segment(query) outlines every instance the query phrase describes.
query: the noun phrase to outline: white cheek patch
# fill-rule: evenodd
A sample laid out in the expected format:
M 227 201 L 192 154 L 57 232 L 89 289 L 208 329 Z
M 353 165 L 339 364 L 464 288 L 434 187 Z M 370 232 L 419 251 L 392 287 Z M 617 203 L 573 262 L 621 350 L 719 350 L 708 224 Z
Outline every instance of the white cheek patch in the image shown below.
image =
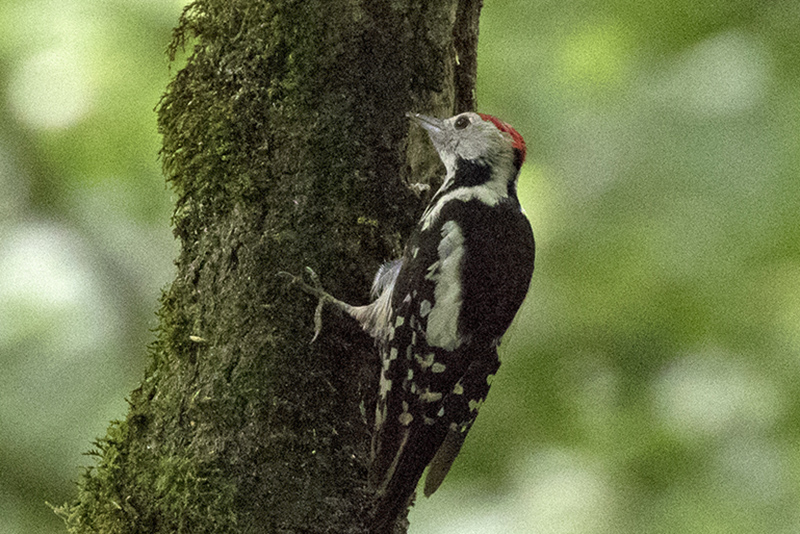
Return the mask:
M 431 277 L 436 284 L 434 292 L 435 302 L 429 314 L 426 332 L 428 346 L 439 347 L 451 351 L 459 347 L 463 340 L 459 334 L 458 329 L 459 312 L 462 303 L 461 284 L 461 266 L 464 253 L 464 236 L 456 221 L 446 221 L 442 227 L 442 239 L 438 247 L 439 263 L 436 273 Z

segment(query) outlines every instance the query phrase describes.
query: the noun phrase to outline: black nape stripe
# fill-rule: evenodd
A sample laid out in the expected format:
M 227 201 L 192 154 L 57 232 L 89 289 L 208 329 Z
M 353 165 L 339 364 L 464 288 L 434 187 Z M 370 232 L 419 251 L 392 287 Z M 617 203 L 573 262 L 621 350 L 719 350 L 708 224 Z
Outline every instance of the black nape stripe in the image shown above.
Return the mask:
M 454 183 L 454 187 L 469 187 L 484 184 L 491 180 L 491 166 L 470 160 L 459 158 L 456 163 L 456 167 Z
M 507 190 L 508 197 L 517 201 L 517 181 L 516 179 L 508 181 Z
M 514 158 L 514 162 L 513 160 L 514 167 L 518 170 L 520 169 L 523 163 L 523 154 L 521 150 L 517 148 L 514 148 L 513 150 Z

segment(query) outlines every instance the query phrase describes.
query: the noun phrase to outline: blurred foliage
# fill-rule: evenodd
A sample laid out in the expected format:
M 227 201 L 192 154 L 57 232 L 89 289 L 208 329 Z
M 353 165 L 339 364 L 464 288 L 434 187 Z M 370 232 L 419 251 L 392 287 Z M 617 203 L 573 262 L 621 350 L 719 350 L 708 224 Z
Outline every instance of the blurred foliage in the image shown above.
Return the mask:
M 454 533 L 791 532 L 800 524 L 798 395 L 800 372 L 800 190 L 798 186 L 798 67 L 800 63 L 800 4 L 788 2 L 677 2 L 486 2 L 481 22 L 478 88 L 479 108 L 515 123 L 528 142 L 530 157 L 519 187 L 537 237 L 537 268 L 529 297 L 503 348 L 505 362 L 449 483 L 442 488 L 441 502 L 418 505 L 413 517 L 421 532 Z
M 422 500 L 412 513 L 412 532 L 463 533 L 794 532 L 800 522 L 800 403 L 800 192 L 797 169 L 800 156 L 800 2 L 726 2 L 654 1 L 569 2 L 488 0 L 482 15 L 478 83 L 479 109 L 509 120 L 526 138 L 530 151 L 519 189 L 537 236 L 538 262 L 529 298 L 502 349 L 504 365 L 453 472 L 431 502 Z M 168 228 L 172 199 L 160 172 L 154 108 L 170 76 L 164 51 L 182 3 L 5 0 L 0 9 L 0 315 L 0 532 L 62 532 L 60 522 L 44 503 L 68 501 L 92 438 L 103 435 L 109 420 L 125 415 L 125 397 L 140 379 L 160 288 L 169 282 L 175 247 Z
M 143 375 L 147 342 L 151 341 L 159 290 L 170 280 L 176 249 L 169 225 L 172 202 L 157 159 L 160 146 L 154 109 L 171 75 L 165 50 L 182 7 L 181 2 L 70 1 L 4 0 L 0 5 L 0 259 L 0 459 L 0 530 L 3 534 L 64 532 L 63 523 L 45 503 L 60 504 L 74 497 L 79 468 L 94 461 L 82 455 L 92 448 L 91 440 L 104 435 L 109 421 L 126 414 L 125 397 Z

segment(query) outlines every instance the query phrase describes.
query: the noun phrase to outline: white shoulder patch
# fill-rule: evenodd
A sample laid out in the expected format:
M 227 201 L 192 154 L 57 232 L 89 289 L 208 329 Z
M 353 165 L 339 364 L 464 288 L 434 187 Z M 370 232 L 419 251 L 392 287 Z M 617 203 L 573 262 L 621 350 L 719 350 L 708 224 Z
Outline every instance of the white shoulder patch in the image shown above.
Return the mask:
M 459 312 L 462 304 L 461 283 L 461 266 L 464 253 L 464 236 L 456 221 L 446 221 L 442 227 L 442 239 L 438 247 L 438 264 L 435 272 L 430 275 L 435 284 L 434 296 L 435 302 L 429 313 L 426 334 L 428 345 L 451 351 L 459 347 L 462 341 L 458 331 Z
M 437 219 L 443 207 L 448 203 L 455 200 L 465 202 L 472 200 L 478 200 L 489 206 L 496 206 L 507 194 L 503 188 L 505 184 L 500 184 L 495 181 L 492 181 L 478 186 L 468 187 L 461 187 L 443 195 L 436 203 L 428 207 L 421 219 L 422 222 L 421 231 L 427 230 Z

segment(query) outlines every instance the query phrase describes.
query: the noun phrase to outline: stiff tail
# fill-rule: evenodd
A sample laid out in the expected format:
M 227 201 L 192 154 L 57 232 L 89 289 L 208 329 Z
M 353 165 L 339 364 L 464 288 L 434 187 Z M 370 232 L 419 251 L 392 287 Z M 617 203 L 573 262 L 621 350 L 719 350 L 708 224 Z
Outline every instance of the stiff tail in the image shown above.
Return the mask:
M 408 430 L 402 437 L 396 453 L 392 458 L 387 470 L 382 473 L 375 472 L 370 473 L 373 484 L 376 489 L 377 499 L 372 512 L 372 521 L 370 531 L 374 534 L 392 534 L 395 523 L 403 517 L 414 500 L 416 487 L 426 467 L 444 439 L 445 436 L 427 435 L 425 440 L 418 440 L 413 434 L 413 428 Z
M 423 492 L 426 497 L 430 497 L 440 486 L 450 469 L 454 461 L 458 455 L 465 440 L 468 428 L 463 431 L 456 429 L 450 429 L 447 434 L 444 441 L 431 461 L 426 478 Z
M 430 466 L 423 491 L 426 497 L 434 493 L 443 481 L 458 454 L 488 392 L 493 377 L 500 365 L 495 348 L 491 347 L 482 357 L 472 362 L 454 386 L 451 393 L 445 396 L 440 403 L 428 403 L 433 414 L 415 411 L 415 417 L 405 410 L 408 405 L 404 402 L 385 405 L 379 401 L 376 417 L 379 423 L 397 421 L 402 424 L 378 424 L 373 443 L 373 457 L 370 470 L 370 482 L 376 493 L 376 501 L 372 514 L 371 533 L 376 534 L 392 534 L 395 525 L 399 519 L 405 517 L 406 510 L 413 502 L 417 485 L 426 467 Z M 449 416 L 450 423 L 432 418 L 432 414 Z

